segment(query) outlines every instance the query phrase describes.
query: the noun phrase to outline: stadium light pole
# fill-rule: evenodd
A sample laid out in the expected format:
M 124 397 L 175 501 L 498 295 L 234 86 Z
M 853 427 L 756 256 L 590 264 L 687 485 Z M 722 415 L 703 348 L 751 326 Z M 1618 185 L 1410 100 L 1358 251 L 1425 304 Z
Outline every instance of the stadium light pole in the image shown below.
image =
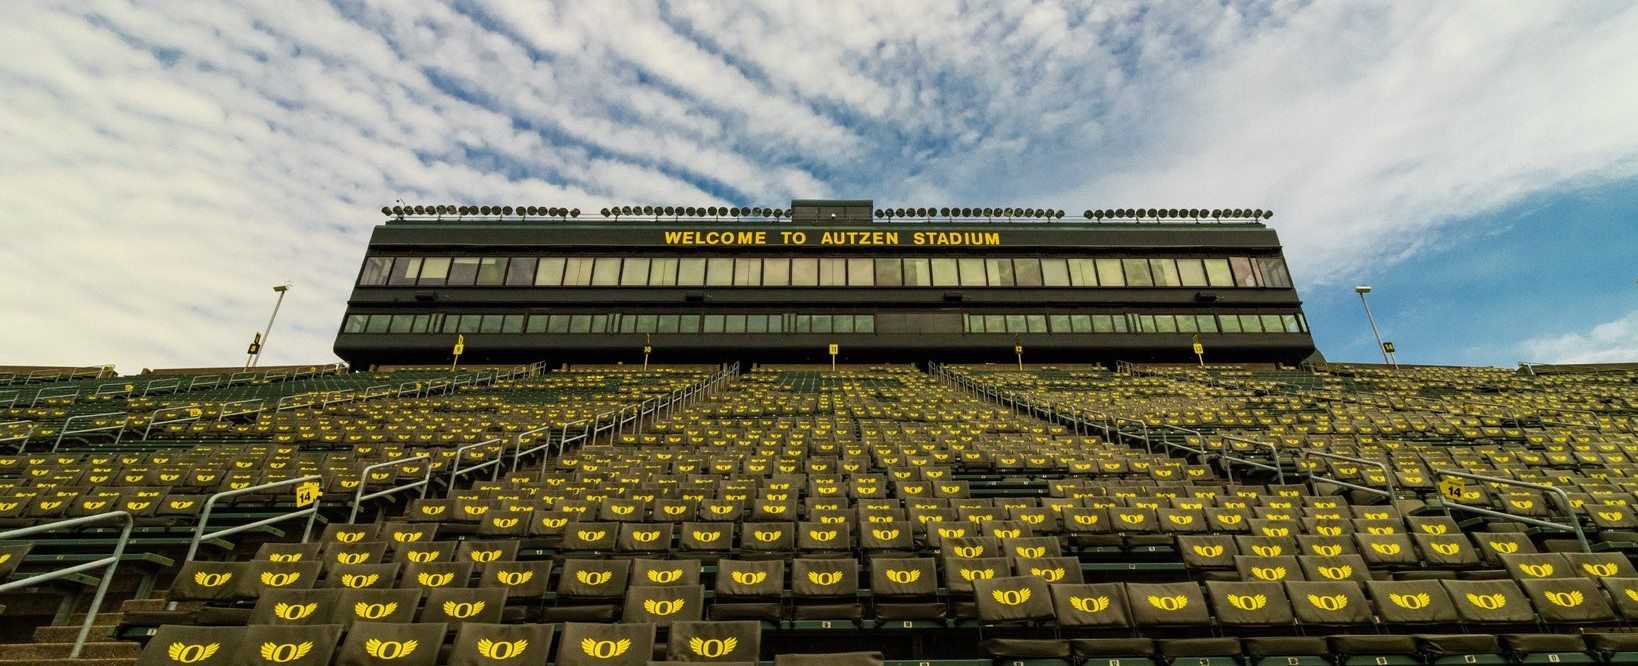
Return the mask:
M 1359 295 L 1370 326 L 1374 336 L 1378 344 L 1378 349 L 1382 353 L 1384 364 L 1397 369 L 1396 365 L 1389 360 L 1388 354 L 1372 315 L 1365 295 L 1371 291 L 1372 287 L 1365 285 L 1357 285 L 1353 290 Z
M 259 363 L 259 359 L 263 350 L 264 350 L 273 325 L 286 292 L 291 288 L 292 284 L 288 281 L 281 285 L 274 286 L 273 289 L 278 295 L 272 314 L 261 339 L 261 343 L 257 350 L 257 352 L 251 361 L 250 367 L 254 367 Z

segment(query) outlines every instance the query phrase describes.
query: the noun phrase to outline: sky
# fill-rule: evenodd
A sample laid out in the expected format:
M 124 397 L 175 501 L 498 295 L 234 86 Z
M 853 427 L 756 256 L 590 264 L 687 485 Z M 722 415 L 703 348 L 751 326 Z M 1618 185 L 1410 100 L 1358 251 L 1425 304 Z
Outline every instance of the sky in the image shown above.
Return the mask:
M 612 204 L 783 206 L 792 198 L 872 198 L 882 207 L 961 205 L 1064 208 L 1269 208 L 1320 350 L 1332 361 L 1380 361 L 1353 285 L 1371 284 L 1370 306 L 1401 362 L 1511 366 L 1519 362 L 1638 361 L 1638 7 L 1628 2 L 1112 2 L 876 0 L 814 2 L 397 0 L 232 2 L 26 1 L 8 4 L 0 36 L 0 365 L 114 364 L 127 375 L 148 368 L 236 365 L 275 304 L 274 285 L 291 282 L 261 364 L 334 362 L 331 348 L 371 229 L 391 202 L 601 207 Z

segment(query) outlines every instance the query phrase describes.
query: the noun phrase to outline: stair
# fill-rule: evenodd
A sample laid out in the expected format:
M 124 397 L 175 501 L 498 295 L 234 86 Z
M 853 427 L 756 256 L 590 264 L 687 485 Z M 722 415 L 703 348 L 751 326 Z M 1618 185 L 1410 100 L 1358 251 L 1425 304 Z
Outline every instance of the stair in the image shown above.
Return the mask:
M 66 624 L 39 627 L 34 631 L 32 643 L 7 645 L 0 652 L 0 666 L 36 666 L 49 663 L 55 666 L 134 666 L 141 651 L 141 645 L 133 641 L 121 640 L 114 637 L 114 629 L 121 622 L 126 611 L 163 609 L 167 602 L 162 598 L 136 600 L 127 600 L 121 603 L 118 610 L 110 610 L 99 613 L 79 658 L 73 660 L 68 657 L 85 617 L 84 613 L 75 613 Z

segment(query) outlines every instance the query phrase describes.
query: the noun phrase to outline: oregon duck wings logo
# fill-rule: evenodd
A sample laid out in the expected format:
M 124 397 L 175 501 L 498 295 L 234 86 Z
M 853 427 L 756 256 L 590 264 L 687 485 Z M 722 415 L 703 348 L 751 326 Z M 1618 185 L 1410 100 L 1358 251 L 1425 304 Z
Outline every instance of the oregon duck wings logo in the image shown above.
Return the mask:
M 690 639 L 689 644 L 690 651 L 699 656 L 713 659 L 721 657 L 733 652 L 737 646 L 738 642 L 736 638 L 732 637 L 708 640 L 697 636 Z
M 1573 608 L 1579 606 L 1584 600 L 1583 592 L 1577 591 L 1563 592 L 1543 591 L 1543 596 L 1551 603 L 1558 606 L 1566 608 Z
M 673 583 L 681 579 L 683 573 L 682 569 L 672 569 L 670 570 L 650 570 L 646 572 L 647 579 L 652 582 L 662 584 L 668 584 Z
M 1159 610 L 1171 612 L 1178 611 L 1186 607 L 1188 602 L 1187 595 L 1164 596 L 1150 595 L 1146 600 L 1153 607 Z
M 1309 594 L 1306 598 L 1309 603 L 1314 607 L 1318 609 L 1330 612 L 1340 611 L 1348 606 L 1348 599 L 1346 595 L 1341 594 L 1333 595 L 1319 595 Z
M 1257 578 L 1266 581 L 1279 581 L 1285 579 L 1287 572 L 1285 567 L 1252 567 L 1248 570 Z
M 391 660 L 407 657 L 414 653 L 418 645 L 418 641 L 413 640 L 401 641 L 384 641 L 380 639 L 372 638 L 366 641 L 365 650 L 368 655 L 376 659 Z
M 284 587 L 295 583 L 301 579 L 301 572 L 262 572 L 260 576 L 261 583 L 269 587 Z
M 499 641 L 488 639 L 481 639 L 476 643 L 479 654 L 488 659 L 499 661 L 511 659 L 524 653 L 530 643 L 525 639 L 513 641 Z M 630 641 L 622 641 L 628 644 Z
M 169 645 L 166 651 L 167 656 L 171 661 L 183 664 L 192 664 L 206 661 L 216 654 L 220 647 L 220 643 L 200 644 L 191 644 L 176 642 Z
M 1028 601 L 1032 597 L 1031 592 L 1027 587 L 1015 590 L 1002 590 L 1000 589 L 992 590 L 991 596 L 999 603 L 1009 606 L 1015 606 L 1020 605 Z
M 486 606 L 485 602 L 481 601 L 465 602 L 445 601 L 441 608 L 445 615 L 459 619 L 465 619 L 473 617 L 482 612 Z
M 1520 571 L 1531 577 L 1538 578 L 1545 578 L 1553 576 L 1555 569 L 1551 563 L 1532 564 L 1522 563 L 1519 566 Z
M 652 615 L 661 616 L 667 616 L 681 611 L 685 604 L 685 599 L 663 600 L 659 600 L 647 599 L 643 601 L 643 607 L 646 612 Z
M 263 643 L 259 648 L 259 654 L 264 661 L 275 663 L 289 663 L 299 660 L 309 653 L 313 646 L 311 640 L 299 644 L 291 643 Z
M 1616 575 L 1619 568 L 1616 563 L 1582 563 L 1582 569 L 1594 576 L 1601 577 L 1608 577 Z
M 622 638 L 618 641 L 610 640 L 595 640 L 595 638 L 586 638 L 580 641 L 580 651 L 594 659 L 612 659 L 622 655 L 626 655 L 626 650 L 631 650 L 631 638 Z
M 1428 593 L 1406 594 L 1389 593 L 1389 599 L 1394 605 L 1409 610 L 1416 610 L 1427 608 L 1431 603 L 1431 598 Z
M 1254 611 L 1264 608 L 1267 604 L 1267 600 L 1266 595 L 1242 595 L 1228 594 L 1226 599 L 1232 607 L 1236 608 L 1243 611 Z
M 921 570 L 896 570 L 888 569 L 884 571 L 884 576 L 890 581 L 901 585 L 916 582 L 921 577 Z
M 195 573 L 193 580 L 197 584 L 203 587 L 218 587 L 230 581 L 233 577 L 233 572 L 226 572 L 216 573 L 200 571 Z
M 1110 598 L 1107 596 L 1089 597 L 1079 597 L 1071 596 L 1069 599 L 1070 605 L 1076 610 L 1084 613 L 1093 614 L 1106 610 L 1110 604 Z
M 823 586 L 829 586 L 839 583 L 843 575 L 841 571 L 828 572 L 810 571 L 807 575 L 808 580 L 816 585 Z
M 1470 593 L 1466 593 L 1465 597 L 1468 602 L 1479 608 L 1487 610 L 1497 610 L 1503 608 L 1506 604 L 1506 598 L 1504 594 L 1498 593 L 1485 595 Z

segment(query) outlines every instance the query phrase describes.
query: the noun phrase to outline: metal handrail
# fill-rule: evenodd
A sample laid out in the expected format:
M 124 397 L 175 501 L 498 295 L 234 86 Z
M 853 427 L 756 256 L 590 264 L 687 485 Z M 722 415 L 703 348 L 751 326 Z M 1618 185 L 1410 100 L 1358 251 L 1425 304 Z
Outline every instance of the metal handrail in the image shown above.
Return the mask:
M 1383 470 L 1387 490 L 1380 489 L 1335 479 L 1308 471 L 1310 489 L 1315 491 L 1316 487 L 1314 480 L 1318 479 L 1327 483 L 1370 493 L 1384 495 L 1391 502 L 1397 499 L 1397 492 L 1393 483 L 1394 472 L 1387 464 L 1379 461 L 1314 450 L 1305 447 L 1298 449 L 1299 457 L 1315 456 L 1327 459 L 1343 461 L 1364 465 L 1376 467 Z
M 1283 468 L 1280 464 L 1281 458 L 1278 447 L 1272 443 L 1258 441 L 1230 435 L 1219 435 L 1225 441 L 1223 455 L 1225 459 L 1252 467 L 1269 470 L 1276 471 L 1279 485 L 1285 485 L 1285 477 Z M 1269 447 L 1273 456 L 1273 461 L 1272 465 L 1244 458 L 1229 455 L 1227 441 L 1235 441 L 1258 446 Z
M 151 391 L 162 390 L 168 389 L 174 394 L 180 387 L 182 381 L 178 378 L 164 378 L 151 380 L 144 385 L 142 396 L 146 397 Z
M 1 532 L 0 541 L 23 537 L 58 529 L 105 521 L 116 518 L 123 520 L 121 531 L 112 554 L 107 557 L 42 574 L 0 584 L 0 594 L 99 568 L 103 568 L 99 583 L 69 654 L 68 659 L 78 659 L 94 625 L 99 611 L 131 536 L 134 526 L 134 518 L 126 510 L 113 512 L 75 518 Z
M 1574 532 L 1583 552 L 1593 552 L 1576 515 L 1568 493 L 1561 488 L 1497 477 L 1490 477 L 1464 472 L 1444 470 L 1432 470 L 1435 475 L 1470 479 L 1494 484 L 1516 486 L 1555 494 L 1562 502 L 1561 507 L 1568 519 L 1566 524 L 1508 514 L 1490 509 L 1463 504 L 1445 499 L 1444 505 L 1477 513 L 1552 529 Z
M 0 423 L 0 426 L 8 426 L 22 424 L 30 424 L 30 426 L 24 434 L 10 437 L 11 438 L 0 439 L 0 443 L 22 440 L 17 453 L 21 454 L 29 441 L 38 429 L 40 424 L 30 420 L 18 420 L 14 421 Z
M 65 420 L 52 447 L 52 452 L 56 452 L 67 435 L 72 434 L 81 434 L 114 430 L 118 430 L 114 444 L 118 444 L 124 433 L 124 429 L 129 423 L 129 416 L 124 412 L 110 412 L 106 413 L 73 416 Z M 77 419 L 93 419 L 100 417 L 121 417 L 118 425 L 101 426 L 74 431 L 70 431 L 70 424 Z
M 347 522 L 352 525 L 355 521 L 363 501 L 374 499 L 416 488 L 421 488 L 421 498 L 425 498 L 427 488 L 430 484 L 432 468 L 430 458 L 426 453 L 418 456 L 383 462 L 367 466 L 360 472 L 360 480 L 353 500 L 352 509 Z M 364 493 L 368 480 L 368 473 L 375 469 L 404 465 L 418 460 L 427 462 L 423 479 L 414 483 L 393 487 L 366 495 Z
M 495 470 L 492 474 L 492 480 L 497 479 L 500 471 L 499 466 L 503 461 L 505 456 L 505 448 L 504 440 L 497 438 L 477 443 L 465 445 L 455 449 L 454 459 L 448 481 L 448 488 L 453 489 L 457 478 L 462 474 L 469 474 L 488 467 L 495 466 Z M 481 447 L 488 446 L 497 443 L 501 444 L 501 451 L 490 461 L 472 466 L 462 470 L 460 466 L 461 455 L 466 451 Z
M 265 411 L 265 400 L 252 398 L 248 399 L 223 403 L 219 406 L 221 410 L 216 419 L 217 423 L 231 416 L 237 416 L 255 413 L 259 415 Z M 256 403 L 255 409 L 249 409 L 237 412 L 230 412 L 229 407 L 236 405 L 242 405 L 248 403 Z
M 310 506 L 287 513 L 207 534 L 205 530 L 215 503 L 220 499 L 268 489 L 321 480 L 319 475 L 311 475 L 268 483 L 241 489 L 231 490 L 216 493 L 207 498 L 202 510 L 184 561 L 192 561 L 197 553 L 198 547 L 203 540 L 218 538 L 261 527 L 304 515 L 309 517 L 301 541 L 306 543 L 311 535 L 312 527 L 318 514 L 319 501 L 315 500 Z
M 36 407 L 41 398 L 77 398 L 81 392 L 80 388 L 60 387 L 54 390 L 61 392 L 47 396 L 43 394 L 54 389 L 47 388 L 37 389 L 29 404 L 30 409 Z
M 181 407 L 172 407 L 156 409 L 149 415 L 149 420 L 144 429 L 141 441 L 147 441 L 150 435 L 152 426 L 200 420 L 203 416 L 203 405 L 194 404 Z M 198 415 L 190 415 L 179 419 L 156 420 L 162 412 L 181 411 L 185 412 L 190 409 L 197 409 L 202 412 Z

